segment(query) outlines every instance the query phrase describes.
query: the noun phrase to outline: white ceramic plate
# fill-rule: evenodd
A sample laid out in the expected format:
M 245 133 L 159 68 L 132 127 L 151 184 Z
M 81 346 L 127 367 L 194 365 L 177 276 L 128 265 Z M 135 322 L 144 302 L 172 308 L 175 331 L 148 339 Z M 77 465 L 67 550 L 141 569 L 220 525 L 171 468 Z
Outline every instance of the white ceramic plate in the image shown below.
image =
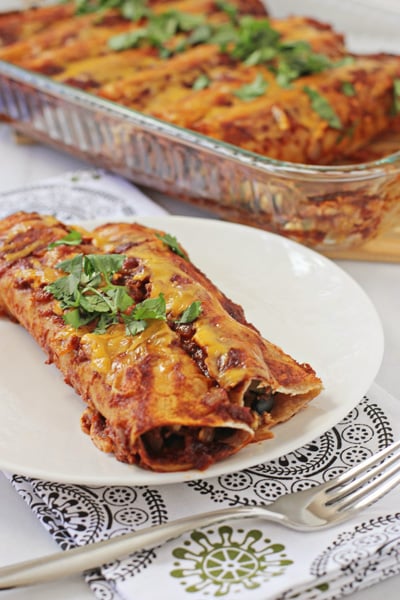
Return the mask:
M 299 361 L 310 363 L 324 382 L 324 392 L 292 420 L 277 427 L 274 439 L 248 446 L 236 455 L 211 467 L 205 472 L 190 471 L 182 473 L 158 474 L 121 463 L 96 449 L 89 438 L 80 430 L 80 416 L 84 406 L 82 401 L 64 381 L 54 366 L 46 365 L 43 352 L 21 327 L 6 320 L 0 320 L 0 469 L 46 480 L 91 485 L 158 485 L 214 476 L 241 469 L 281 456 L 314 439 L 338 422 L 358 403 L 373 381 L 381 362 L 383 351 L 383 335 L 379 319 L 372 304 L 361 288 L 335 264 L 315 252 L 284 238 L 248 227 L 219 221 L 181 217 L 141 217 L 138 221 L 164 230 L 176 236 L 189 251 L 191 258 L 231 298 L 244 306 L 248 319 L 258 327 L 266 338 L 279 345 Z

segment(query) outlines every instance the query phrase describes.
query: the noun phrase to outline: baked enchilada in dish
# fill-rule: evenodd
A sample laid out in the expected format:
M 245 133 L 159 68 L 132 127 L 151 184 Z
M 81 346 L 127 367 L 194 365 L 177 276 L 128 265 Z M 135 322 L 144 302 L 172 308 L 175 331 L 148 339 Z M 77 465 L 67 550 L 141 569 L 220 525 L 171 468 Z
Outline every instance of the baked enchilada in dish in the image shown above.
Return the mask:
M 357 55 L 349 51 L 343 36 L 329 25 L 308 17 L 292 16 L 278 19 L 269 16 L 263 4 L 257 0 L 195 0 L 116 2 L 108 9 L 100 0 L 87 0 L 0 16 L 0 59 L 148 115 L 274 159 L 305 164 L 326 165 L 351 162 L 377 136 L 386 132 L 400 130 L 400 57 L 383 53 L 369 56 Z
M 54 218 L 33 213 L 16 213 L 0 221 L 0 311 L 24 326 L 86 404 L 80 425 L 101 450 L 114 454 L 118 460 L 161 472 L 203 469 L 235 453 L 250 443 L 270 438 L 275 425 L 292 417 L 322 391 L 322 383 L 310 365 L 299 363 L 274 344 L 264 339 L 255 327 L 247 321 L 242 308 L 228 298 L 191 261 L 187 253 L 172 235 L 137 224 L 119 223 L 106 224 L 90 232 L 80 228 L 70 229 Z

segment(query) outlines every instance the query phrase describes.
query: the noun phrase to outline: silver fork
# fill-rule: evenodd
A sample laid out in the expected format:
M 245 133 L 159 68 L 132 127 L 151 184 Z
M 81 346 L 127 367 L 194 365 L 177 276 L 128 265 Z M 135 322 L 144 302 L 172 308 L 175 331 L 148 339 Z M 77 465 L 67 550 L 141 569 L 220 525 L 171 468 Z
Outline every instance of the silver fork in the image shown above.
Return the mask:
M 188 531 L 229 520 L 245 518 L 260 518 L 275 522 L 292 529 L 304 531 L 313 531 L 335 525 L 352 517 L 359 511 L 375 502 L 400 483 L 400 441 L 397 441 L 354 467 L 325 483 L 307 490 L 283 496 L 267 506 L 260 505 L 230 508 L 194 515 L 104 541 L 0 568 L 0 590 L 41 583 L 83 572 L 131 553 L 140 549 L 151 548 L 173 539 Z

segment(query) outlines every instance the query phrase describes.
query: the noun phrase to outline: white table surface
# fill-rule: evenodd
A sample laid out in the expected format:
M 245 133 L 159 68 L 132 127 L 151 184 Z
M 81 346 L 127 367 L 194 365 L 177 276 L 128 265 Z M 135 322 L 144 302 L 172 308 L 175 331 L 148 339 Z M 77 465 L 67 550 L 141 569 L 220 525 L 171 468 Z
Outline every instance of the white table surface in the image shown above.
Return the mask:
M 352 276 L 363 288 L 373 301 L 382 320 L 385 336 L 385 352 L 382 365 L 376 379 L 379 384 L 394 395 L 400 394 L 400 264 L 394 264 L 340 261 L 340 266 Z M 0 564 L 3 565 L 58 550 L 55 543 L 29 510 L 1 473 L 0 475 Z M 14 143 L 9 126 L 0 125 L 0 191 L 8 190 L 68 171 L 87 167 L 85 163 L 40 145 L 22 146 Z M 1 600 L 93 600 L 93 595 L 80 576 L 50 584 L 10 591 L 0 592 Z M 393 600 L 399 598 L 400 575 L 364 591 L 351 595 L 352 600 L 375 600 L 380 596 Z M 145 190 L 173 214 L 182 214 L 194 216 L 211 216 L 202 211 L 197 211 L 188 205 Z

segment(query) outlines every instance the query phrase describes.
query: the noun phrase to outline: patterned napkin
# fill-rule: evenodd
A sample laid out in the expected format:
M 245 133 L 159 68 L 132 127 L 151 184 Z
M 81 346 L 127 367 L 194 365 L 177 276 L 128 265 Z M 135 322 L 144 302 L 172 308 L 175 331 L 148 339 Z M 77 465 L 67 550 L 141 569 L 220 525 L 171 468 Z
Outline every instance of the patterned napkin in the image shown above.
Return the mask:
M 281 600 L 285 599 L 324 600 L 338 598 L 400 572 L 400 515 L 398 511 L 398 491 L 394 490 L 378 503 L 344 525 L 311 534 L 298 533 L 259 519 L 234 521 L 190 532 L 158 548 L 141 551 L 106 565 L 84 576 L 98 600 L 132 599 L 153 600 L 155 590 L 161 589 L 164 600 L 208 600 L 221 597 L 248 600 Z M 190 514 L 222 508 L 260 503 L 267 504 L 281 495 L 313 486 L 339 474 L 399 437 L 398 401 L 374 384 L 368 393 L 343 421 L 320 437 L 286 456 L 245 470 L 207 479 L 157 487 L 89 486 L 54 483 L 7 474 L 15 488 L 63 550 L 162 523 Z M 50 213 L 67 222 L 98 217 L 106 218 L 166 213 L 133 186 L 123 180 L 100 171 L 85 171 L 45 181 L 32 186 L 0 195 L 0 217 L 21 209 Z
M 36 211 L 45 214 L 51 214 L 63 221 L 69 223 L 83 220 L 131 217 L 137 215 L 163 215 L 167 212 L 142 193 L 138 188 L 121 178 L 108 174 L 102 170 L 94 169 L 67 173 L 60 176 L 43 180 L 29 186 L 0 193 L 0 219 L 18 210 L 23 210 L 27 212 Z
M 155 590 L 161 590 L 164 600 L 208 600 L 221 597 L 248 600 L 334 600 L 400 572 L 400 538 L 399 489 L 394 491 L 349 522 L 320 532 L 310 533 L 295 532 L 260 519 L 233 521 L 190 532 L 158 548 L 136 552 L 127 558 L 115 561 L 84 575 L 94 594 L 99 600 L 153 600 Z M 374 384 L 358 405 L 336 426 L 303 447 L 283 457 L 240 471 L 213 478 L 157 487 L 149 486 L 132 487 L 122 486 L 105 487 L 62 484 L 31 479 L 17 475 L 10 476 L 13 485 L 62 549 L 68 549 L 162 523 L 190 514 L 221 508 L 271 502 L 281 495 L 313 486 L 335 476 L 399 438 L 398 401 Z

